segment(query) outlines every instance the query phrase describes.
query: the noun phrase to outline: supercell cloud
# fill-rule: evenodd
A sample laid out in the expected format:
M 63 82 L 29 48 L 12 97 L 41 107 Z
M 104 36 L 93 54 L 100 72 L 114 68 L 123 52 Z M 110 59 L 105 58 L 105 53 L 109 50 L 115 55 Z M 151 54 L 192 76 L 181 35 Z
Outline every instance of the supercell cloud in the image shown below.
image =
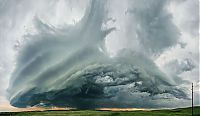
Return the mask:
M 35 16 L 33 20 L 36 33 L 29 33 L 24 36 L 27 39 L 19 49 L 15 67 L 10 79 L 8 90 L 8 98 L 12 106 L 21 107 L 37 106 L 42 103 L 48 106 L 54 106 L 80 108 L 82 109 L 89 108 L 116 107 L 139 107 L 147 108 L 170 107 L 178 107 L 190 104 L 190 96 L 187 91 L 182 85 L 190 83 L 190 81 L 182 79 L 180 74 L 191 71 L 198 67 L 192 59 L 185 58 L 184 61 L 172 60 L 162 65 L 158 65 L 155 61 L 159 61 L 160 54 L 165 53 L 166 49 L 173 49 L 180 42 L 181 34 L 178 26 L 174 24 L 173 17 L 168 8 L 170 1 L 156 0 L 142 0 L 124 1 L 128 3 L 121 7 L 127 7 L 122 14 L 116 14 L 114 18 L 109 14 L 116 13 L 110 5 L 113 2 L 123 2 L 119 1 L 92 0 L 88 2 L 87 7 L 81 19 L 73 22 L 75 24 L 65 24 L 60 27 L 52 25 Z M 122 46 L 116 46 L 120 48 L 113 57 L 110 56 L 107 43 L 111 34 L 119 34 L 120 39 Z M 122 23 L 120 21 L 120 15 L 126 20 Z M 171 70 L 171 66 L 178 70 Z M 115 23 L 119 23 L 117 27 Z M 109 26 L 110 23 L 114 25 Z

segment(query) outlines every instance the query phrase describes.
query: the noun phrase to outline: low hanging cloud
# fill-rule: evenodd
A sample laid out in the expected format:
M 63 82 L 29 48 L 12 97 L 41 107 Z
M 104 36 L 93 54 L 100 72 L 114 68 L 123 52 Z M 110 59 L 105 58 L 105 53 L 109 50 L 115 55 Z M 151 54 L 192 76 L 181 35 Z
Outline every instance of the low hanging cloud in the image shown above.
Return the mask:
M 152 59 L 142 52 L 131 49 L 123 49 L 119 51 L 115 57 L 111 58 L 106 51 L 105 40 L 106 36 L 116 31 L 116 27 L 107 28 L 103 29 L 102 26 L 107 20 L 107 14 L 106 1 L 102 0 L 92 0 L 88 6 L 82 19 L 74 25 L 66 25 L 61 28 L 57 28 L 42 21 L 37 16 L 34 19 L 37 34 L 29 34 L 25 37 L 29 38 L 21 49 L 20 49 L 16 67 L 11 77 L 8 90 L 10 103 L 14 106 L 19 107 L 37 106 L 42 103 L 48 106 L 56 106 L 82 108 L 116 107 L 143 107 L 147 108 L 158 107 L 175 107 L 180 106 L 181 103 L 186 105 L 189 100 L 188 94 L 184 92 L 184 89 L 178 88 L 176 83 L 169 79 L 167 75 L 160 70 L 153 61 Z M 165 49 L 176 44 L 178 37 L 178 31 L 171 21 L 169 15 L 164 9 L 166 3 L 160 0 L 156 2 L 150 0 L 148 4 L 143 5 L 144 1 L 135 1 L 138 5 L 134 5 L 133 9 L 129 10 L 132 16 L 132 13 L 140 26 L 136 30 L 141 47 L 154 52 L 152 53 L 160 53 Z M 170 104 L 173 102 L 177 102 L 177 104 Z

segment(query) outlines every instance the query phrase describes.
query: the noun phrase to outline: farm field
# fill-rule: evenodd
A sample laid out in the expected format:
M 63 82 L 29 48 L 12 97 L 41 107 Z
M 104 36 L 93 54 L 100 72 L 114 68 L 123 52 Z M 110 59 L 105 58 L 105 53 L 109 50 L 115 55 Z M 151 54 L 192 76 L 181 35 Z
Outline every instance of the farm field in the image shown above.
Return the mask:
M 39 116 L 43 115 L 50 116 L 95 116 L 93 115 L 98 116 L 190 116 L 191 114 L 191 108 L 179 108 L 177 109 L 173 109 L 155 110 L 149 110 L 131 111 L 110 111 L 88 110 L 60 110 L 42 111 L 38 111 L 20 112 L 1 112 L 0 115 L 7 116 L 5 115 L 14 116 Z M 200 116 L 200 106 L 196 106 L 195 108 L 194 106 L 194 116 Z

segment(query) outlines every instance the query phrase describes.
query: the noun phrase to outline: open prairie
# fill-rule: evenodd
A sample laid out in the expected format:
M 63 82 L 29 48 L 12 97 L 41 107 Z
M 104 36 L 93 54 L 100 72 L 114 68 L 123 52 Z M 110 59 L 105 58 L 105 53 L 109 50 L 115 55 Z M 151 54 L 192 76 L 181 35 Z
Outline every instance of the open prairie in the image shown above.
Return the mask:
M 90 116 L 188 116 L 192 115 L 191 112 L 191 108 L 180 108 L 176 109 L 172 109 L 156 110 L 139 110 L 131 111 L 130 109 L 126 110 L 118 110 L 120 111 L 114 110 L 78 110 L 56 110 L 38 111 L 20 112 L 4 112 L 0 113 L 0 115 L 7 116 L 5 115 L 14 116 L 39 116 L 43 115 L 54 116 Z M 194 107 L 194 116 L 200 116 L 200 106 L 196 106 L 198 107 Z

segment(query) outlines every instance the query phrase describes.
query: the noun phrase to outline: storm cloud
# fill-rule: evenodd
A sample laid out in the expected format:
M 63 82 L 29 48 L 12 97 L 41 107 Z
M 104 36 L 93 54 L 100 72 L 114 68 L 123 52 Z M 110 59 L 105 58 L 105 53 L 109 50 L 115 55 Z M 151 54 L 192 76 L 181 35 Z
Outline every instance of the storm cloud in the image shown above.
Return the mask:
M 121 28 L 114 26 L 109 26 L 109 22 L 115 23 L 115 18 L 109 18 L 109 13 L 113 11 L 108 7 L 113 1 L 97 0 L 90 0 L 82 18 L 73 24 L 65 24 L 60 27 L 56 27 L 42 20 L 36 16 L 33 20 L 36 31 L 34 34 L 27 34 L 23 37 L 28 38 L 20 48 L 15 68 L 10 79 L 8 91 L 8 98 L 12 106 L 20 107 L 39 106 L 41 103 L 47 106 L 54 106 L 80 108 L 82 109 L 89 108 L 116 107 L 141 107 L 146 108 L 169 107 L 176 107 L 181 105 L 186 105 L 189 101 L 189 96 L 185 89 L 178 87 L 178 83 L 164 71 L 159 68 L 151 56 L 161 54 L 167 49 L 177 45 L 180 34 L 178 29 L 172 20 L 171 14 L 167 11 L 166 6 L 170 3 L 162 0 L 152 0 L 148 1 L 142 0 L 129 1 L 128 7 L 123 14 L 128 16 L 126 24 Z M 124 44 L 122 43 L 123 49 L 118 50 L 114 57 L 110 57 L 106 44 L 107 40 L 111 34 L 116 34 L 124 28 L 125 31 L 123 38 L 119 41 L 128 41 Z M 181 63 L 178 67 L 177 73 L 179 74 L 184 71 L 190 71 L 195 67 L 188 59 L 185 64 Z

